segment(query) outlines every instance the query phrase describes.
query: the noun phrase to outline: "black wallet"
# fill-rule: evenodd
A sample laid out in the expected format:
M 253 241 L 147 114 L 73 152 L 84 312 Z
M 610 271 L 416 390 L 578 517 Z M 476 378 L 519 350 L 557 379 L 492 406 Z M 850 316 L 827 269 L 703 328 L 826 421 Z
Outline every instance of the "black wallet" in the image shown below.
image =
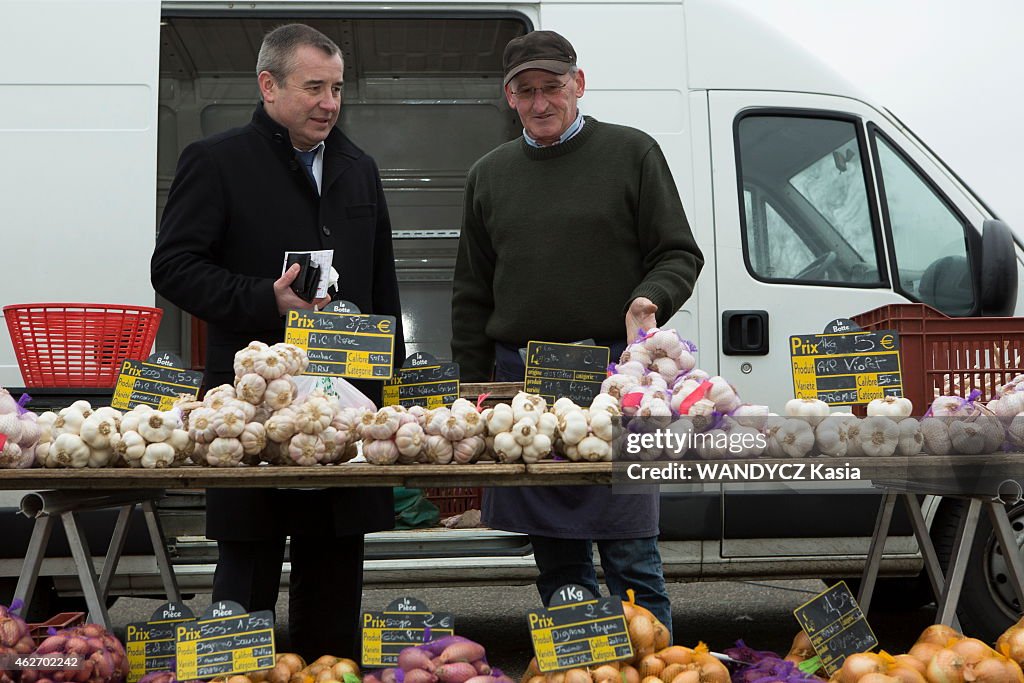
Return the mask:
M 321 267 L 311 260 L 310 254 L 292 253 L 287 256 L 286 270 L 296 263 L 300 263 L 300 272 L 291 285 L 292 290 L 305 301 L 312 302 L 315 298 L 321 274 Z

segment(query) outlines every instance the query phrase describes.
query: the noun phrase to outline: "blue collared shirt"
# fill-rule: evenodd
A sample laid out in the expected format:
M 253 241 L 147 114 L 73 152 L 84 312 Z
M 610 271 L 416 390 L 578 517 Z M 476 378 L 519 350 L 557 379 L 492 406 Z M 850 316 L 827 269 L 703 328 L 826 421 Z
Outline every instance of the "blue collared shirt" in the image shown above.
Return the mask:
M 578 111 L 576 119 L 563 133 L 555 144 L 561 144 L 572 138 L 580 131 L 584 124 L 584 119 L 582 113 Z M 524 127 L 523 134 L 526 143 L 533 147 L 540 148 L 545 147 L 533 139 L 529 136 Z

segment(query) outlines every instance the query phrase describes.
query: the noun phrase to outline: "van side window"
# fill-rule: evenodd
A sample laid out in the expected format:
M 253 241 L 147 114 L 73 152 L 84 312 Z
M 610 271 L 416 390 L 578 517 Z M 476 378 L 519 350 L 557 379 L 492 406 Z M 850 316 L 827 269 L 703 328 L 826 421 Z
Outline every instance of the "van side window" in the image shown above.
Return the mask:
M 781 282 L 792 281 L 830 285 L 882 283 L 878 261 L 877 238 L 872 223 L 865 170 L 861 162 L 861 148 L 855 123 L 837 119 L 774 115 L 745 115 L 738 123 L 739 174 L 744 192 L 744 248 L 749 270 L 758 279 Z
M 922 177 L 901 152 L 880 134 L 874 138 L 878 163 L 883 215 L 891 232 L 894 257 L 894 280 L 898 289 L 909 297 L 927 304 L 949 315 L 967 315 L 974 309 L 974 289 L 964 221 Z

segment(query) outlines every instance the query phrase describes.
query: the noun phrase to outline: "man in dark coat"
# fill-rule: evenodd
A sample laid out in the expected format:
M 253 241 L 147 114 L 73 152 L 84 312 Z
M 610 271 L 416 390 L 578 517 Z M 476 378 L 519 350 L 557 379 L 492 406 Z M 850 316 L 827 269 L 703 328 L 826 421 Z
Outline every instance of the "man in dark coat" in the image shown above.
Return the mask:
M 282 342 L 286 310 L 322 306 L 330 300 L 304 301 L 289 288 L 298 273 L 298 264 L 281 275 L 285 251 L 334 250 L 333 265 L 339 274 L 338 297 L 355 303 L 362 312 L 396 316 L 395 359 L 404 359 L 399 298 L 388 212 L 376 163 L 335 128 L 341 104 L 343 65 L 340 49 L 328 37 L 305 25 L 291 23 L 266 35 L 256 63 L 261 99 L 249 124 L 192 144 L 183 151 L 165 209 L 151 265 L 152 284 L 165 298 L 208 323 L 206 387 L 233 382 L 233 354 L 251 341 Z M 210 490 L 207 494 L 207 536 L 217 540 L 220 557 L 214 581 L 213 600 L 234 600 L 250 610 L 274 609 L 278 594 L 286 536 L 290 536 L 290 597 L 289 628 L 293 649 L 309 659 L 323 654 L 358 655 L 358 622 L 362 583 L 363 533 L 393 528 L 391 489 L 346 489 L 307 491 L 263 489 Z M 379 406 L 382 385 L 368 380 L 352 382 Z

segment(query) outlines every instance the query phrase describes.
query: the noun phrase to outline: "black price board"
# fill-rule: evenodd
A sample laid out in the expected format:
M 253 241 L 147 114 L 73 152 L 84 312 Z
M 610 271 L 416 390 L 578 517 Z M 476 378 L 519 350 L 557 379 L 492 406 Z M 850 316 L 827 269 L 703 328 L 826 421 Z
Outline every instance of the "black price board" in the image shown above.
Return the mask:
M 841 667 L 846 657 L 856 653 L 870 651 L 878 642 L 862 611 L 845 582 L 841 581 L 794 610 L 794 614 L 809 639 L 829 676 Z
M 182 361 L 175 355 L 168 353 L 152 354 L 146 361 L 130 360 L 123 361 L 111 402 L 112 407 L 122 410 L 128 410 L 142 404 L 149 405 L 158 410 L 169 410 L 183 395 L 196 398 L 203 379 L 203 373 L 184 369 Z
M 351 302 L 331 302 L 324 310 L 290 309 L 286 316 L 285 342 L 297 345 L 306 351 L 309 361 L 305 375 L 385 380 L 392 376 L 396 320 L 394 316 L 361 314 Z
M 176 654 L 176 625 L 194 620 L 194 615 L 188 607 L 180 603 L 169 602 L 164 604 L 155 611 L 148 622 L 131 623 L 126 626 L 125 648 L 129 664 L 128 682 L 134 683 L 150 672 L 174 670 Z
M 176 678 L 180 680 L 225 676 L 274 667 L 275 659 L 274 630 L 274 614 L 270 610 L 247 613 L 242 606 L 230 601 L 223 601 L 212 604 L 199 620 L 180 624 L 175 627 L 176 643 Z
M 383 405 L 422 406 L 429 409 L 451 405 L 459 396 L 459 367 L 457 363 L 439 361 L 430 354 L 418 352 L 407 358 L 403 366 L 398 372 L 383 388 Z
M 902 397 L 902 386 L 899 335 L 894 330 L 864 331 L 853 320 L 837 319 L 828 324 L 822 334 L 790 336 L 790 345 L 795 398 L 804 399 L 819 399 L 831 405 L 845 405 L 866 404 L 872 400 L 890 396 Z
M 537 394 L 552 402 L 562 397 L 568 397 L 580 406 L 588 407 L 600 391 L 602 382 L 606 379 L 610 356 L 609 347 L 530 341 L 527 346 L 525 383 L 524 390 L 529 393 Z
M 633 654 L 621 601 L 618 597 L 596 598 L 586 589 L 573 583 L 557 590 L 548 608 L 528 613 L 528 624 L 539 668 L 543 672 L 591 665 L 631 658 Z
M 454 634 L 454 619 L 452 614 L 431 612 L 422 601 L 408 596 L 392 601 L 383 612 L 363 612 L 362 617 L 362 663 L 363 667 L 396 666 L 401 649 Z

